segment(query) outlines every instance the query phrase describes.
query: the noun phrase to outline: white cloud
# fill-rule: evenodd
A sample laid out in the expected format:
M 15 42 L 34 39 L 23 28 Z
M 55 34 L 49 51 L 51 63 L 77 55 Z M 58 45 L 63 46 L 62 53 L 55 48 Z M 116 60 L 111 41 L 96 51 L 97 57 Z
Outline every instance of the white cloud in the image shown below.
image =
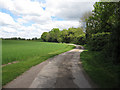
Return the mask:
M 38 15 L 36 16 L 42 15 L 44 11 L 43 10 L 40 3 L 38 2 L 32 2 L 29 0 L 15 0 L 14 2 L 15 10 L 13 10 L 14 12 L 18 14 L 29 15 Z
M 27 23 L 28 21 L 22 18 L 18 18 L 17 21 L 19 24 Z
M 80 23 L 77 21 L 56 21 L 53 23 L 54 27 L 59 28 L 61 29 L 59 30 L 67 29 L 71 27 L 75 27 L 76 28 L 80 26 Z
M 15 23 L 12 17 L 8 14 L 0 12 L 0 26 L 9 25 L 14 25 Z
M 39 37 L 44 32 L 49 31 L 53 28 L 60 28 L 60 30 L 64 29 L 68 29 L 70 27 L 79 27 L 80 25 L 79 20 L 83 13 L 84 13 L 93 9 L 93 6 L 92 6 L 94 2 L 88 3 L 90 2 L 86 2 L 83 0 L 46 0 L 46 3 L 41 3 L 40 0 L 33 0 L 35 1 L 27 0 L 0 0 L 0 8 L 3 8 L 8 10 L 12 13 L 17 16 L 20 16 L 20 18 L 16 18 L 16 21 L 14 21 L 14 18 L 8 14 L 4 12 L 0 12 L 0 37 L 22 37 L 26 38 Z M 59 19 L 64 19 L 63 21 L 53 20 L 52 20 L 51 16 L 53 16 Z M 27 26 L 28 23 L 32 23 L 31 24 Z M 43 10 L 43 8 L 44 7 L 47 9 Z
M 41 15 L 43 16 L 32 16 L 28 15 L 24 16 L 21 18 L 19 18 L 17 19 L 18 23 L 26 23 L 31 21 L 31 22 L 43 24 L 44 23 L 45 24 L 47 22 L 51 21 L 51 17 L 49 15 L 45 14 Z
M 9 32 L 7 33 L 12 32 L 16 32 L 16 29 L 9 27 L 2 27 L 1 30 L 5 31 L 3 32 Z
M 0 8 L 4 8 L 9 10 L 18 15 L 42 15 L 44 11 L 42 8 L 43 4 L 42 4 L 38 2 L 33 2 L 29 0 L 0 0 Z
M 0 8 L 4 8 L 9 10 L 13 10 L 14 8 L 13 1 L 11 0 L 0 0 Z
M 79 20 L 79 19 L 82 15 L 83 13 L 84 15 L 84 12 L 92 11 L 93 7 L 92 4 L 93 6 L 94 2 L 85 2 L 82 0 L 84 2 L 81 2 L 81 0 L 46 0 L 46 8 L 47 6 L 46 11 L 47 11 L 51 13 L 52 13 L 53 16 L 57 16 L 64 19 L 71 20 Z M 87 0 L 89 1 L 91 0 Z

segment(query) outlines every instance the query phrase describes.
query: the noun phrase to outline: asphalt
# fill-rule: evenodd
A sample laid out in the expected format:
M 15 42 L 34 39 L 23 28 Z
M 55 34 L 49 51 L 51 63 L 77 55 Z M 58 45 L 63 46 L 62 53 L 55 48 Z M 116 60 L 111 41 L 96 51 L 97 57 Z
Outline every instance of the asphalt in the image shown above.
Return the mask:
M 94 86 L 92 81 L 90 79 L 86 74 L 81 65 L 82 64 L 80 60 L 80 54 L 83 50 L 84 49 L 80 46 L 76 45 L 76 49 L 71 50 L 67 52 L 61 54 L 49 59 L 44 62 L 43 62 L 38 65 L 31 68 L 31 69 L 24 73 L 20 76 L 15 79 L 3 87 L 4 88 L 93 88 L 97 86 Z M 81 48 L 83 49 L 80 49 Z

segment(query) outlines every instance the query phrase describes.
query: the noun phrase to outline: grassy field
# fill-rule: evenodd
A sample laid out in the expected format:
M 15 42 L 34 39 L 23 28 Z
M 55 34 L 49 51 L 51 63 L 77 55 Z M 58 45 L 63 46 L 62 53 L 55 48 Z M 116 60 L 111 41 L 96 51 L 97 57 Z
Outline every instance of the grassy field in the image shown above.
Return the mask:
M 66 51 L 70 50 L 75 47 L 74 46 L 66 45 L 68 44 L 52 43 L 45 42 L 33 41 L 23 41 L 7 40 L 3 40 L 2 43 L 2 64 L 6 64 L 10 62 L 17 61 L 19 61 L 19 63 L 12 64 L 2 67 L 2 85 L 4 85 L 9 82 L 15 78 L 20 75 L 31 67 L 40 63 L 51 57 L 52 57 Z
M 103 88 L 118 88 L 120 84 L 119 77 L 120 66 L 118 65 L 113 65 L 110 61 L 111 58 L 110 58 L 106 60 L 105 59 L 105 58 L 100 52 L 94 51 L 85 50 L 85 51 L 80 54 L 82 55 L 80 55 L 83 66 L 83 67 L 88 74 L 91 78 L 98 86 L 98 87 Z

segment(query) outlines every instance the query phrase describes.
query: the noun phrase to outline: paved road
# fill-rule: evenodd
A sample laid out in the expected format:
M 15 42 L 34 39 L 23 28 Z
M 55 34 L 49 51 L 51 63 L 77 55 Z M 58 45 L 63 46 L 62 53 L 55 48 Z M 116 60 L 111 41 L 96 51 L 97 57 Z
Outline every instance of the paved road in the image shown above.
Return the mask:
M 83 70 L 81 66 L 80 58 L 80 54 L 83 50 L 78 48 L 80 47 L 78 46 L 75 47 L 77 48 L 72 50 L 61 54 L 49 59 L 46 61 L 34 67 L 33 67 L 28 71 L 11 82 L 7 84 L 4 88 L 93 88 L 92 84 L 89 82 L 91 82 L 87 76 L 83 73 Z

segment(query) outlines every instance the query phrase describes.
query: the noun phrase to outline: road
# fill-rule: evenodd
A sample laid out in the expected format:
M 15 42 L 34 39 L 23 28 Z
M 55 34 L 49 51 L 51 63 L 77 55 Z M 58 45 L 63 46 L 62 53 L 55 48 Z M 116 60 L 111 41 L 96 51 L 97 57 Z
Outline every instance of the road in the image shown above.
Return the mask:
M 42 63 L 38 65 L 33 67 L 29 70 L 18 77 L 14 80 L 3 87 L 4 88 L 94 88 L 94 86 L 90 79 L 86 74 L 82 68 L 80 60 L 80 54 L 83 50 L 84 49 L 79 49 L 80 46 L 76 46 L 76 49 L 71 50 L 67 52 L 61 54 L 49 59 Z

